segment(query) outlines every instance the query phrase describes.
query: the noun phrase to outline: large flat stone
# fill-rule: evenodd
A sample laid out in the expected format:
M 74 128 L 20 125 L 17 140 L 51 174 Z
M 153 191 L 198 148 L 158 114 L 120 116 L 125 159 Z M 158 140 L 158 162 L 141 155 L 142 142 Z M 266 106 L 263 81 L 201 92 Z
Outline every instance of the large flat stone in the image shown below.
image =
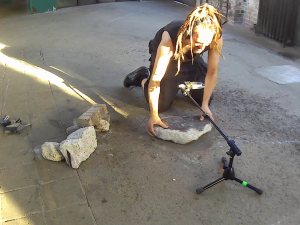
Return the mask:
M 200 121 L 199 116 L 179 116 L 161 115 L 161 119 L 165 121 L 166 121 L 170 128 L 166 129 L 156 126 L 155 129 L 156 137 L 167 141 L 171 141 L 175 143 L 182 144 L 186 144 L 193 141 L 198 139 L 204 134 L 211 131 L 212 130 L 212 126 L 209 122 L 208 120 Z

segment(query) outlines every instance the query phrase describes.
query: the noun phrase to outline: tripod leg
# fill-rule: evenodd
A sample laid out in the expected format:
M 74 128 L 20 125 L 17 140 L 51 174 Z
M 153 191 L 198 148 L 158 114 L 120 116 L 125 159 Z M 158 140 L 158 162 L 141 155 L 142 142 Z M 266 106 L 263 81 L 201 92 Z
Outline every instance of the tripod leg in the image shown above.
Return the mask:
M 264 192 L 262 190 L 253 186 L 249 184 L 248 183 L 248 182 L 240 180 L 241 179 L 235 178 L 234 179 L 234 180 L 240 183 L 241 185 L 242 183 L 242 186 L 250 188 L 250 189 L 255 191 L 255 192 L 260 195 Z
M 197 188 L 196 191 L 197 194 L 200 194 L 205 190 L 212 187 L 217 184 L 225 180 L 225 178 L 223 177 L 221 178 L 220 178 L 210 183 L 203 187 Z

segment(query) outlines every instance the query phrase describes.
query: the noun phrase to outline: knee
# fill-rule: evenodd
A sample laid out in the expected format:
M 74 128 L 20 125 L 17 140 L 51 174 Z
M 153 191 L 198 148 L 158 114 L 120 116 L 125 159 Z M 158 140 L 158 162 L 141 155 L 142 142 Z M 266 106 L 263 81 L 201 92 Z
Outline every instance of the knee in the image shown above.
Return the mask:
M 158 109 L 159 113 L 167 111 L 171 106 L 172 104 L 172 102 L 160 101 L 159 102 L 159 108 Z

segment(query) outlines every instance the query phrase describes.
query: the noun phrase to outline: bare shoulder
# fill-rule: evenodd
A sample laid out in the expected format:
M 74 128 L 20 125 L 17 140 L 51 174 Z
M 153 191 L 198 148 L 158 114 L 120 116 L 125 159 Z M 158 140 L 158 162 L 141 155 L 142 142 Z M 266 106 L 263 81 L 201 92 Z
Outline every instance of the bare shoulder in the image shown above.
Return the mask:
M 217 72 L 219 60 L 222 49 L 223 43 L 223 38 L 221 37 L 217 40 L 216 45 L 214 48 L 210 48 L 208 52 L 208 63 L 207 61 L 208 67 L 208 72 L 213 73 Z
M 172 46 L 172 41 L 170 36 L 168 32 L 166 31 L 165 31 L 162 33 L 161 44 L 167 46 Z

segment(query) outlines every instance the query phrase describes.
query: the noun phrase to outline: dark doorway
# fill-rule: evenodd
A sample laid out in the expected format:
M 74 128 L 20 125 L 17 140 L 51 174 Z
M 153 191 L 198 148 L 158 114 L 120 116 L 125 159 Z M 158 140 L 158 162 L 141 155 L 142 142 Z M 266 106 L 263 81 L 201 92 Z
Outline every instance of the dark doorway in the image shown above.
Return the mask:
M 258 20 L 256 28 L 256 32 L 264 35 L 281 43 L 285 46 L 291 46 L 295 44 L 295 40 L 296 28 L 299 0 L 261 0 L 259 7 Z

